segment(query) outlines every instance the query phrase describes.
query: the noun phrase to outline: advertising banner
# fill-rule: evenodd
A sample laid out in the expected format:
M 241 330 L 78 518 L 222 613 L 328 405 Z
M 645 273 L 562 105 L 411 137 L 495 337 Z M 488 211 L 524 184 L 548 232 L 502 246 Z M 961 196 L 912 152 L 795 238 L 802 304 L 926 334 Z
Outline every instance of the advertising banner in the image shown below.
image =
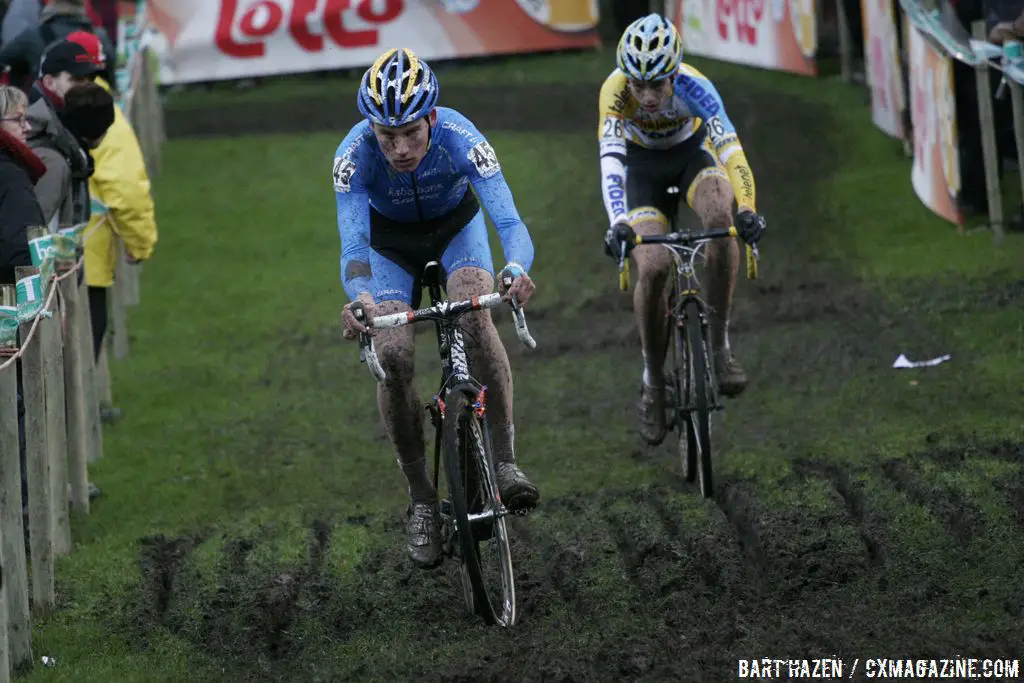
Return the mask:
M 152 46 L 162 55 L 161 83 L 168 84 L 232 79 L 367 66 L 383 51 L 392 47 L 409 47 L 425 60 L 599 46 L 597 0 L 149 0 L 149 20 L 159 33 Z
M 956 201 L 960 188 L 956 119 L 951 59 L 934 48 L 916 28 L 908 29 L 911 100 L 911 112 L 914 142 L 914 161 L 912 173 L 912 183 L 915 191 L 922 202 L 938 215 L 958 225 L 963 223 Z
M 731 62 L 807 75 L 817 75 L 816 55 L 818 42 L 817 29 L 816 0 L 680 0 L 674 22 L 681 32 L 687 53 Z
M 862 0 L 863 32 L 866 73 L 871 92 L 872 120 L 878 128 L 894 138 L 904 139 L 902 111 L 907 107 L 903 85 L 895 13 L 894 0 Z

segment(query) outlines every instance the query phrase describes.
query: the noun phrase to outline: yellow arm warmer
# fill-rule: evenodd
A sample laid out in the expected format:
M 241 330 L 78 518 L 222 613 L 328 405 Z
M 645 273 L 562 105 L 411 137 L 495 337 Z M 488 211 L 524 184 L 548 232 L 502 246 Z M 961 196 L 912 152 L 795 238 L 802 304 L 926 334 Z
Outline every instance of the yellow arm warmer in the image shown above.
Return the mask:
M 756 212 L 756 192 L 754 176 L 742 148 L 734 151 L 729 155 L 725 165 L 737 202 L 738 210 L 748 209 Z

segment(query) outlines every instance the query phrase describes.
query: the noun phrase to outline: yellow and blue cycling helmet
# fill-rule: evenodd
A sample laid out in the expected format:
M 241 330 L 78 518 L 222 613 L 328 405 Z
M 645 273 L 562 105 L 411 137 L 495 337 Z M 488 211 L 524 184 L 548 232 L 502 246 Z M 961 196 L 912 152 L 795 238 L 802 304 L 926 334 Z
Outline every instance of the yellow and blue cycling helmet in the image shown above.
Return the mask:
M 416 120 L 430 113 L 438 102 L 439 86 L 436 77 L 427 64 L 407 48 L 398 49 L 392 48 L 381 55 L 364 74 L 358 91 L 357 102 L 360 112 L 372 122 L 389 127 L 398 127 Z
M 642 81 L 660 81 L 675 74 L 683 57 L 681 36 L 675 26 L 660 14 L 652 13 L 631 23 L 625 30 L 618 44 L 616 56 L 617 67 L 631 78 Z

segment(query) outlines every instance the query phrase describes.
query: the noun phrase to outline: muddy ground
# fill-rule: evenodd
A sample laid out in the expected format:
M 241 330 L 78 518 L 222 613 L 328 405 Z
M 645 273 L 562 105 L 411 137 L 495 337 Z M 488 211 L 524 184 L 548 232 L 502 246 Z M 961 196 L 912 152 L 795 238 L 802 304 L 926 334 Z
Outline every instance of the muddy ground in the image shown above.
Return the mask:
M 290 565 L 245 561 L 275 532 L 268 528 L 243 539 L 198 533 L 195 538 L 152 538 L 141 541 L 143 582 L 136 602 L 125 608 L 127 623 L 143 639 L 155 629 L 169 629 L 225 663 L 230 680 L 659 681 L 735 679 L 737 658 L 827 656 L 1015 656 L 1021 653 L 1024 583 L 1005 576 L 1001 587 L 964 592 L 955 575 L 973 560 L 966 549 L 985 532 L 985 517 L 977 505 L 934 474 L 954 471 L 968 458 L 983 457 L 1020 465 L 1024 444 L 963 437 L 959 446 L 931 446 L 925 438 L 910 459 L 871 459 L 852 466 L 806 450 L 816 426 L 801 423 L 798 412 L 786 423 L 759 420 L 757 407 L 730 402 L 722 451 L 747 438 L 792 445 L 792 471 L 780 483 L 781 502 L 768 499 L 753 478 L 718 476 L 714 499 L 704 504 L 680 477 L 672 448 L 637 449 L 623 458 L 665 471 L 662 483 L 649 487 L 616 487 L 544 500 L 537 514 L 513 524 L 521 623 L 511 632 L 488 630 L 460 612 L 459 585 L 453 569 L 416 572 L 402 554 L 400 510 L 388 517 L 333 517 L 310 520 L 307 559 Z M 748 285 L 737 304 L 734 336 L 739 349 L 761 349 L 754 382 L 787 387 L 797 399 L 821 401 L 877 361 L 879 348 L 926 352 L 942 344 L 942 331 L 885 304 L 876 292 L 815 249 L 815 236 L 827 219 L 818 209 L 818 181 L 834 171 L 840 151 L 823 142 L 808 144 L 809 133 L 828 125 L 829 112 L 726 81 L 717 83 L 750 150 L 763 210 L 770 218 L 770 266 L 756 285 Z M 576 88 L 527 88 L 501 93 L 446 89 L 442 102 L 466 113 L 483 130 L 552 131 L 592 136 L 596 88 L 590 83 Z M 356 117 L 348 97 L 207 111 L 168 112 L 170 136 L 339 130 L 339 138 Z M 627 298 L 601 299 L 584 307 L 584 313 L 616 311 L 618 316 L 582 315 L 574 326 L 558 326 L 540 309 L 530 322 L 544 344 L 534 355 L 510 348 L 514 364 L 540 363 L 570 353 L 582 363 L 610 348 L 638 349 Z M 375 658 L 372 648 L 354 650 L 350 661 L 326 671 L 316 663 L 322 643 L 356 642 L 362 633 L 388 633 L 392 624 L 418 624 L 420 642 L 408 644 L 409 656 Z M 914 561 L 917 551 L 894 526 L 904 506 L 918 506 L 945 531 L 950 566 L 942 572 Z M 341 584 L 322 562 L 335 534 L 351 526 L 364 527 L 372 537 L 395 539 L 372 547 Z M 596 405 L 632 411 L 633 394 L 609 385 L 607 395 L 567 391 L 558 406 L 561 418 L 573 422 L 594 422 Z M 1003 281 L 972 284 L 983 306 L 1020 308 L 1023 287 Z M 1019 470 L 992 483 L 1024 531 L 1024 477 Z M 918 282 L 909 295 L 931 302 L 949 282 Z M 193 560 L 197 547 L 216 547 L 215 569 Z M 282 369 L 268 369 L 268 381 L 285 383 Z M 776 349 L 771 341 L 784 333 L 788 349 Z M 523 406 L 523 411 L 550 412 L 550 406 Z M 436 642 L 441 655 L 423 655 Z M 565 103 L 555 116 L 551 102 Z M 965 617 L 977 607 L 984 615 Z

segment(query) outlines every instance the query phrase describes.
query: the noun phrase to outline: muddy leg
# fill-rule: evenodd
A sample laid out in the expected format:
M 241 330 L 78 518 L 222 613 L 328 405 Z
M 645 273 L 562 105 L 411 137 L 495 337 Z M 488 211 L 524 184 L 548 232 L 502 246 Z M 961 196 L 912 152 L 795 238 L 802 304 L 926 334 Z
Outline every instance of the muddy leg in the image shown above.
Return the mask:
M 479 381 L 488 387 L 488 422 L 499 489 L 503 501 L 511 509 L 529 509 L 537 504 L 539 497 L 537 489 L 515 464 L 513 406 L 513 385 L 509 360 L 504 346 L 493 323 L 490 311 L 485 310 L 466 314 L 461 322 L 471 369 Z M 453 272 L 448 281 L 447 289 L 451 300 L 465 299 L 475 295 L 485 295 L 493 291 L 494 278 L 485 270 L 475 267 L 463 267 Z
M 491 432 L 495 461 L 514 461 L 513 386 L 510 365 L 506 350 L 495 327 L 490 311 L 484 310 L 466 314 L 460 321 L 472 370 L 479 381 L 488 387 L 488 425 Z M 450 299 L 457 300 L 489 294 L 493 291 L 494 281 L 491 275 L 483 269 L 474 267 L 464 267 L 455 271 L 449 279 L 447 289 Z
M 639 405 L 642 437 L 649 443 L 656 445 L 664 439 L 667 429 L 664 412 L 664 364 L 669 339 L 666 321 L 669 277 L 672 271 L 672 257 L 663 247 L 647 246 L 633 250 L 632 255 L 637 271 L 637 281 L 634 293 L 634 311 L 640 336 L 644 363 L 643 383 L 644 387 Z M 633 228 L 638 235 L 662 234 L 667 230 L 664 223 L 655 220 L 641 222 Z
M 419 397 L 414 384 L 414 345 L 413 328 L 409 326 L 379 330 L 375 342 L 380 361 L 388 378 L 378 386 L 378 404 L 389 438 L 398 455 L 398 460 L 408 481 L 410 498 L 415 502 L 433 502 L 437 496 L 427 474 L 422 428 L 423 418 Z M 411 310 L 407 304 L 397 301 L 385 301 L 376 305 L 375 315 L 384 315 Z
M 740 254 L 738 241 L 734 238 L 721 238 L 709 244 L 706 252 L 707 298 L 710 308 L 710 328 L 716 373 L 719 378 L 720 390 L 727 395 L 736 395 L 745 388 L 747 380 L 744 372 L 732 355 L 728 333 L 728 325 L 739 266 Z M 712 173 L 698 180 L 692 197 L 691 206 L 698 215 L 705 229 L 717 229 L 728 228 L 732 223 L 733 192 L 727 178 L 722 175 Z

